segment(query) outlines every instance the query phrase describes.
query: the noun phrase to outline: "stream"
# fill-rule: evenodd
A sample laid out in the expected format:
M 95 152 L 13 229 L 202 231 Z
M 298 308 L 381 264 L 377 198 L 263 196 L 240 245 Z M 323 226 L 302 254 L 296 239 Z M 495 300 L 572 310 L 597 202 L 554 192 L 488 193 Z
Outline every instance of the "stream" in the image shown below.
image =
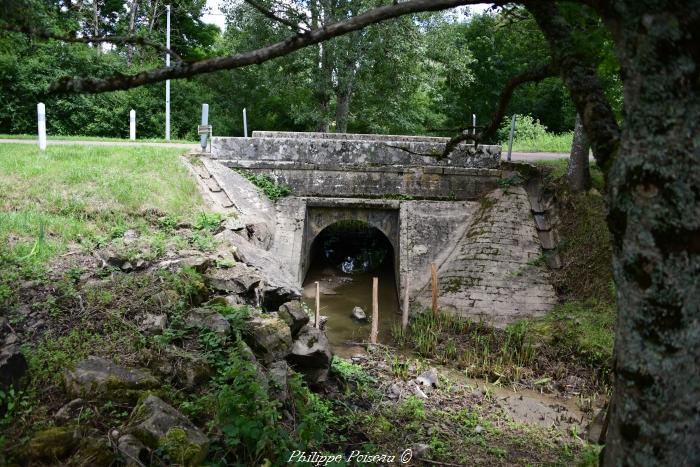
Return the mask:
M 372 277 L 379 277 L 379 343 L 392 345 L 391 329 L 400 324 L 400 309 L 394 276 L 392 248 L 385 237 L 376 229 L 350 222 L 344 225 L 335 225 L 319 234 L 312 250 L 312 261 L 303 285 L 303 300 L 311 310 L 315 310 L 315 281 L 320 283 L 320 314 L 328 318 L 325 329 L 334 354 L 346 359 L 366 353 L 364 342 L 369 342 L 371 326 L 368 321 L 362 324 L 351 317 L 353 307 L 360 306 L 370 319 L 372 312 Z M 576 398 L 565 398 L 528 389 L 520 389 L 516 392 L 511 388 L 496 386 L 485 381 L 469 378 L 458 370 L 440 366 L 438 371 L 447 378 L 491 395 L 495 404 L 517 422 L 534 424 L 566 430 L 574 428 L 581 433 L 591 415 L 583 413 L 577 405 Z

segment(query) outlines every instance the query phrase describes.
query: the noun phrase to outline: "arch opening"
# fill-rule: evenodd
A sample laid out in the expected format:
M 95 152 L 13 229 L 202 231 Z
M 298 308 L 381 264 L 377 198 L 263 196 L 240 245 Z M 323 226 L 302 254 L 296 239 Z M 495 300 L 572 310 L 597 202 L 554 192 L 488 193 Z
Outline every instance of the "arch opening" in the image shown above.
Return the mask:
M 365 222 L 357 220 L 339 220 L 325 227 L 313 240 L 309 249 L 309 266 L 304 283 L 304 300 L 311 309 L 315 309 L 315 282 L 319 281 L 321 296 L 321 315 L 327 316 L 326 332 L 335 353 L 347 357 L 362 352 L 363 348 L 348 343 L 369 340 L 372 299 L 372 277 L 379 277 L 379 342 L 388 342 L 391 337 L 391 327 L 400 320 L 395 273 L 395 252 L 391 242 L 382 231 Z M 353 309 L 359 306 L 369 319 L 366 323 L 352 318 Z

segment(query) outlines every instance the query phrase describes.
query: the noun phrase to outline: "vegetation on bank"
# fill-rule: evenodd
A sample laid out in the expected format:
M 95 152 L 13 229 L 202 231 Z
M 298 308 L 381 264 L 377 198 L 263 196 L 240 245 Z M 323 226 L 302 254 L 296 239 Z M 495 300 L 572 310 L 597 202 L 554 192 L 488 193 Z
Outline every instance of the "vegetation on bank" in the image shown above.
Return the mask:
M 529 115 L 516 115 L 516 128 L 514 134 L 512 151 L 517 152 L 540 152 L 569 153 L 571 149 L 573 138 L 573 131 L 567 131 L 560 133 L 555 133 L 550 131 L 538 120 Z M 510 126 L 511 122 L 507 120 L 502 125 L 498 133 L 499 141 L 502 141 L 502 148 L 504 152 L 508 152 Z
M 49 142 L 53 140 L 78 141 L 93 141 L 116 142 L 134 142 L 127 138 L 95 136 L 75 135 L 47 135 L 47 139 Z M 190 144 L 196 144 L 200 141 L 180 139 L 172 139 L 168 142 L 163 138 L 142 138 L 138 137 L 136 142 L 153 143 L 157 143 Z M 0 144 L 6 144 L 1 140 L 6 139 L 37 140 L 38 136 L 35 134 L 0 134 Z

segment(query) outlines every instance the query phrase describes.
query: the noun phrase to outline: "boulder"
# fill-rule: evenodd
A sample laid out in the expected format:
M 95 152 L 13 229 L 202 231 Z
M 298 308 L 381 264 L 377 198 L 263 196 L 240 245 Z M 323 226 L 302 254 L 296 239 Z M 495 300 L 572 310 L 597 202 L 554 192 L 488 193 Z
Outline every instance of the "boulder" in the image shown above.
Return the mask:
M 262 279 L 256 270 L 247 266 L 242 263 L 235 263 L 232 267 L 226 268 L 214 268 L 207 271 L 204 276 L 205 280 L 211 288 L 217 291 L 225 293 L 246 294 L 252 292 L 262 281 Z
M 265 313 L 260 315 L 251 317 L 248 321 L 244 336 L 246 343 L 248 343 L 255 354 L 266 364 L 285 358 L 289 354 L 292 343 L 292 339 L 290 329 L 286 322 L 279 317 L 277 313 Z
M 287 380 L 288 374 L 288 366 L 287 362 L 282 360 L 273 363 L 269 366 L 268 375 L 270 395 L 281 402 L 285 402 L 288 398 Z
M 302 302 L 298 300 L 294 300 L 283 304 L 279 307 L 278 314 L 289 326 L 293 337 L 297 336 L 302 327 L 308 323 L 310 319 L 309 316 L 305 310 Z
M 122 367 L 109 360 L 92 356 L 76 364 L 74 369 L 66 370 L 64 378 L 67 391 L 74 396 L 107 397 L 122 401 L 134 400 L 140 396 L 140 391 L 157 388 L 160 382 L 145 370 Z
M 64 405 L 58 410 L 54 416 L 55 421 L 59 424 L 63 424 L 68 422 L 73 419 L 78 417 L 85 404 L 84 400 L 80 398 L 77 398 L 72 400 Z
M 599 410 L 591 421 L 587 428 L 587 439 L 589 443 L 598 444 L 602 441 L 604 444 L 605 440 L 600 439 L 605 419 L 606 410 L 604 409 Z
M 225 337 L 230 334 L 231 329 L 230 324 L 225 317 L 211 309 L 207 308 L 196 308 L 191 310 L 186 318 L 186 324 L 193 327 L 199 327 L 210 330 L 222 337 Z
M 8 345 L 4 346 L 0 352 L 0 389 L 5 388 L 11 385 L 17 387 L 21 377 L 26 373 L 28 366 L 25 358 L 20 350 L 20 346 L 16 341 Z
M 320 315 L 319 318 L 319 329 L 322 329 L 320 330 L 324 331 L 326 330 L 326 326 L 329 318 L 325 315 Z
M 156 335 L 162 334 L 167 327 L 168 321 L 167 315 L 161 314 L 146 313 L 137 318 L 139 330 L 147 334 Z
M 146 446 L 137 438 L 131 434 L 126 434 L 118 438 L 118 450 L 125 458 L 125 465 L 128 467 L 132 467 L 141 466 L 147 464 L 148 459 L 147 456 L 148 454 Z
M 106 438 L 86 437 L 81 440 L 76 451 L 67 462 L 68 465 L 72 465 L 98 467 L 110 467 L 115 463 L 116 457 L 109 443 Z
M 330 345 L 324 332 L 319 329 L 306 325 L 302 329 L 293 344 L 287 360 L 293 368 L 302 373 L 309 384 L 313 385 L 321 383 L 326 381 L 332 358 L 332 354 L 330 349 Z
M 152 449 L 161 449 L 173 462 L 181 465 L 192 466 L 201 464 L 206 457 L 209 446 L 209 439 L 183 415 L 174 408 L 156 396 L 150 395 L 135 407 L 131 415 L 128 431 L 147 446 Z
M 361 308 L 361 307 L 357 306 L 352 309 L 351 317 L 355 320 L 363 323 L 368 321 L 365 311 Z
M 178 304 L 180 300 L 180 296 L 176 291 L 168 289 L 159 292 L 155 294 L 151 297 L 152 302 L 158 304 L 162 308 L 170 309 L 174 307 Z
M 430 388 L 437 388 L 439 380 L 438 373 L 435 368 L 431 368 L 424 372 L 414 380 L 416 384 L 423 389 Z
M 41 460 L 50 462 L 54 462 L 65 458 L 73 452 L 78 445 L 81 435 L 77 427 L 73 426 L 67 427 L 54 427 L 42 430 L 35 433 L 26 445 L 25 452 L 26 457 L 31 460 Z
M 164 349 L 161 355 L 157 356 L 155 360 L 156 371 L 170 376 L 175 379 L 180 386 L 191 389 L 209 380 L 213 372 L 212 368 L 204 357 L 198 354 L 189 352 L 176 346 L 169 346 Z
M 264 309 L 269 310 L 274 310 L 279 308 L 283 304 L 292 300 L 300 298 L 300 295 L 296 289 L 292 287 L 284 285 L 276 285 L 265 282 L 262 286 L 262 295 L 261 304 Z

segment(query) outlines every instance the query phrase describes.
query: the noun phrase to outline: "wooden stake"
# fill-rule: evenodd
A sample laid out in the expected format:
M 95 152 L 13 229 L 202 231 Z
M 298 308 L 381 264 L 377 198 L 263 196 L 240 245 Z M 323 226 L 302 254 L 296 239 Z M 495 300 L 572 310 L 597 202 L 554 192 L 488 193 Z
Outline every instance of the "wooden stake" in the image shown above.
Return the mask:
M 432 287 L 432 309 L 433 315 L 436 315 L 438 310 L 438 281 L 437 270 L 436 266 L 433 262 L 431 265 Z
M 372 306 L 372 316 L 371 339 L 371 344 L 377 344 L 378 328 L 378 312 L 379 314 L 378 305 L 378 278 L 374 276 L 373 281 Z
M 408 324 L 409 306 L 409 281 L 408 274 L 406 274 L 406 278 L 405 285 L 403 305 L 402 316 L 402 329 L 405 333 Z
M 321 327 L 320 326 L 320 285 L 318 281 L 315 282 L 316 287 L 315 302 L 315 321 L 314 326 L 317 328 Z

